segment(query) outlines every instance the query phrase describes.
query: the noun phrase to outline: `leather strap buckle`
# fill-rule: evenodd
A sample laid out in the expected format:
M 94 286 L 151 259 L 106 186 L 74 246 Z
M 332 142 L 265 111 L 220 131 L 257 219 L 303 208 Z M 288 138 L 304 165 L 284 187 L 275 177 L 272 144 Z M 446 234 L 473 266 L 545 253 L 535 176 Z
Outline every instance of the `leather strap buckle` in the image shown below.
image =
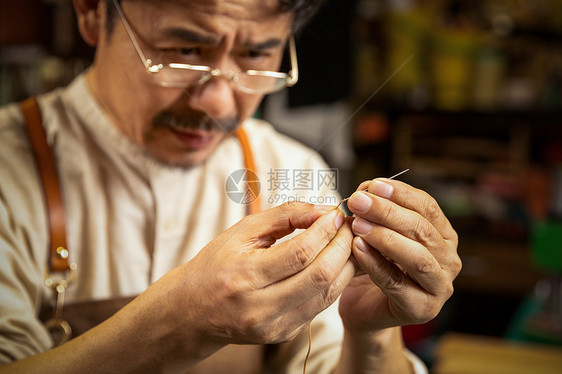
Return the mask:
M 45 323 L 45 327 L 49 330 L 55 346 L 61 345 L 68 341 L 72 336 L 72 330 L 69 324 L 62 317 L 65 296 L 67 287 L 76 280 L 77 265 L 74 263 L 69 264 L 69 270 L 64 272 L 62 278 L 54 278 L 51 276 L 55 273 L 50 273 L 50 275 L 45 281 L 46 286 L 52 289 L 54 294 L 53 296 L 55 303 L 52 317 Z

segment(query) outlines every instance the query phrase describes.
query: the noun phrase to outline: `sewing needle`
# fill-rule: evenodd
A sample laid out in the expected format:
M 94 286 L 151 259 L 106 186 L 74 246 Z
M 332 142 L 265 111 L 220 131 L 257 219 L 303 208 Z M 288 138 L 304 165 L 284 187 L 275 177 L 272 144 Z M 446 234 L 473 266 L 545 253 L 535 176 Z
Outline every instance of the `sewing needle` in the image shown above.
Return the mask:
M 401 175 L 409 171 L 409 168 L 408 168 L 388 178 L 388 179 L 392 179 L 396 178 Z M 342 199 L 339 203 L 335 208 L 336 209 L 338 209 L 341 204 L 346 201 L 349 200 L 350 197 L 349 197 Z M 363 190 L 366 191 L 367 191 L 367 189 Z

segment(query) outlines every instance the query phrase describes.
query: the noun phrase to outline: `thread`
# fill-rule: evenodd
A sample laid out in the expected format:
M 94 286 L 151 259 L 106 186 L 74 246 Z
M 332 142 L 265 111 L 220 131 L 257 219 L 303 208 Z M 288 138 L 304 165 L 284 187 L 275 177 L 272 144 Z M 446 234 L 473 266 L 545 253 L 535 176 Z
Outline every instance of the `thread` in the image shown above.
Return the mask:
M 312 338 L 311 326 L 309 323 L 308 330 L 308 350 L 304 361 L 303 370 L 303 374 L 307 374 L 306 373 L 307 362 L 310 355 L 311 350 Z

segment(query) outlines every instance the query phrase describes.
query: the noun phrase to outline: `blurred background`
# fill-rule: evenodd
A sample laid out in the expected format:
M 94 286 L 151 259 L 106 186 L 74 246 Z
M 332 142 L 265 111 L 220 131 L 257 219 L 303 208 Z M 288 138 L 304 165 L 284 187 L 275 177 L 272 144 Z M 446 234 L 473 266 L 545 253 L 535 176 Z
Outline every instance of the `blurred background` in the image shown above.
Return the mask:
M 410 169 L 401 179 L 434 195 L 460 235 L 459 251 L 464 267 L 455 284 L 455 293 L 438 317 L 426 325 L 404 328 L 406 343 L 437 373 L 562 373 L 562 0 L 340 0 L 327 0 L 317 17 L 297 38 L 301 80 L 297 86 L 267 98 L 257 115 L 271 121 L 277 128 L 317 149 L 333 167 L 339 168 L 341 193 L 347 196 L 361 181 Z M 4 104 L 66 85 L 90 64 L 94 52 L 79 39 L 71 0 L 0 0 L 0 104 Z

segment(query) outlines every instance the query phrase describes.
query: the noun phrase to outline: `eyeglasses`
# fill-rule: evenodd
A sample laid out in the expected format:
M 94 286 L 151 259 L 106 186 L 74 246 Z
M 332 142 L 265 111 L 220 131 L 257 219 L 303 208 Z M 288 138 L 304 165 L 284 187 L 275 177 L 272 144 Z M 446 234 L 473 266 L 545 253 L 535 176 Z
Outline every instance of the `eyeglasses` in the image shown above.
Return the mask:
M 114 5 L 135 49 L 148 72 L 152 74 L 156 83 L 164 87 L 185 88 L 192 86 L 203 84 L 214 77 L 223 77 L 229 80 L 235 89 L 248 94 L 268 94 L 296 84 L 298 80 L 298 68 L 295 42 L 293 37 L 289 38 L 289 49 L 291 68 L 288 73 L 260 70 L 249 70 L 237 72 L 225 71 L 208 66 L 171 62 L 167 62 L 155 64 L 151 59 L 145 57 L 119 3 L 113 0 Z

